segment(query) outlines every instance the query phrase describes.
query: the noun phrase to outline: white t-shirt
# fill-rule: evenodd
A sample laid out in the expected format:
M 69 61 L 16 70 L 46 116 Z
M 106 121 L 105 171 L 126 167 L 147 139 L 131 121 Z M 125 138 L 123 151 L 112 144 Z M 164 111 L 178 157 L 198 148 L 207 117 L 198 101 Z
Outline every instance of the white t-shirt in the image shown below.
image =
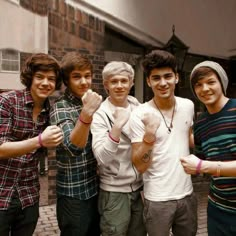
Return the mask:
M 164 201 L 181 199 L 186 196 L 192 193 L 193 189 L 192 185 L 191 176 L 185 173 L 183 168 L 179 159 L 182 156 L 189 155 L 189 131 L 193 121 L 194 109 L 193 102 L 188 99 L 176 97 L 176 101 L 175 112 L 173 120 L 173 127 L 171 133 L 169 133 L 160 112 L 149 103 L 145 103 L 136 108 L 132 113 L 130 121 L 131 137 L 131 143 L 142 142 L 144 131 L 144 126 L 141 120 L 144 114 L 151 111 L 156 112 L 161 119 L 161 123 L 156 132 L 156 141 L 153 147 L 152 153 L 153 159 L 151 165 L 143 175 L 144 187 L 144 195 L 146 199 L 153 201 Z M 169 125 L 171 121 L 165 117 L 167 124 Z

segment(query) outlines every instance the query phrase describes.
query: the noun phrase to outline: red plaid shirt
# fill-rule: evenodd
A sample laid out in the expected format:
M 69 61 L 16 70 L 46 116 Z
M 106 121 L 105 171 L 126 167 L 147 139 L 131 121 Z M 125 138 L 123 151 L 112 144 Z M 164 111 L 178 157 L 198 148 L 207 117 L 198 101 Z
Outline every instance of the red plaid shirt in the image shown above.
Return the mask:
M 25 140 L 36 136 L 48 126 L 49 115 L 49 103 L 47 100 L 45 107 L 40 114 L 36 123 L 33 120 L 33 100 L 29 90 L 25 90 L 8 92 L 6 93 L 0 94 L 0 145 L 5 142 L 11 142 Z M 34 205 L 35 203 L 39 201 L 39 190 L 40 188 L 38 176 L 38 161 L 41 156 L 46 154 L 46 149 L 41 148 L 33 151 L 22 156 L 15 158 L 0 160 L 0 210 L 4 210 L 8 209 L 11 199 L 14 195 L 18 195 L 22 205 L 22 209 L 26 207 Z

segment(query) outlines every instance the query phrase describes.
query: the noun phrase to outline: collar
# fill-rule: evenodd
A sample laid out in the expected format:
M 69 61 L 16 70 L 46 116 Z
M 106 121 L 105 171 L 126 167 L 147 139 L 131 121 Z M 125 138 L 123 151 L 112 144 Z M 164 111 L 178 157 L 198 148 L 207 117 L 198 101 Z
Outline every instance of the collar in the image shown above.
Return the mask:
M 34 105 L 34 101 L 31 94 L 30 90 L 27 88 L 23 90 L 23 94 L 25 102 L 26 107 L 27 106 L 29 106 L 33 107 Z M 42 111 L 48 111 L 50 110 L 50 106 L 49 99 L 47 98 L 44 103 L 44 107 L 43 107 Z
M 71 101 L 76 104 L 82 104 L 82 101 L 80 97 L 76 97 L 74 94 L 73 95 L 67 87 L 64 94 L 65 96 L 65 97 Z

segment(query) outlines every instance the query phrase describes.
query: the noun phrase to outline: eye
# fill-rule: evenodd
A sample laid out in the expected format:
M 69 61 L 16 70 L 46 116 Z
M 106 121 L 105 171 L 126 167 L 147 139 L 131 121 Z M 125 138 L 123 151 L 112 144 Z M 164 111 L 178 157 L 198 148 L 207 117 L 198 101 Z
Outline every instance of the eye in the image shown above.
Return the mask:
M 87 75 L 85 75 L 86 80 L 87 79 L 90 79 L 91 77 L 91 75 L 89 74 Z
M 160 79 L 160 77 L 152 77 L 152 80 L 155 81 L 159 81 Z
M 39 79 L 43 79 L 43 76 L 40 74 L 35 74 L 35 78 Z
M 56 78 L 54 77 L 49 77 L 48 80 L 54 82 L 56 81 Z
M 197 83 L 193 86 L 196 87 L 200 87 L 202 85 L 198 83 Z

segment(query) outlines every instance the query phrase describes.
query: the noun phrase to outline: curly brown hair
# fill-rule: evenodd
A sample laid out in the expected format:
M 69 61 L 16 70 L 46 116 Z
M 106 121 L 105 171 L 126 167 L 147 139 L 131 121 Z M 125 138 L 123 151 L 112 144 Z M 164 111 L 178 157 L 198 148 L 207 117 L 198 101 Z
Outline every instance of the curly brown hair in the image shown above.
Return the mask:
M 60 65 L 58 61 L 52 56 L 44 53 L 35 53 L 37 54 L 33 54 L 29 57 L 27 59 L 21 71 L 20 77 L 21 83 L 29 89 L 31 87 L 34 74 L 39 71 L 43 71 L 45 72 L 50 71 L 54 71 L 56 75 L 56 90 L 59 90 L 61 86 L 62 82 L 60 71 Z

